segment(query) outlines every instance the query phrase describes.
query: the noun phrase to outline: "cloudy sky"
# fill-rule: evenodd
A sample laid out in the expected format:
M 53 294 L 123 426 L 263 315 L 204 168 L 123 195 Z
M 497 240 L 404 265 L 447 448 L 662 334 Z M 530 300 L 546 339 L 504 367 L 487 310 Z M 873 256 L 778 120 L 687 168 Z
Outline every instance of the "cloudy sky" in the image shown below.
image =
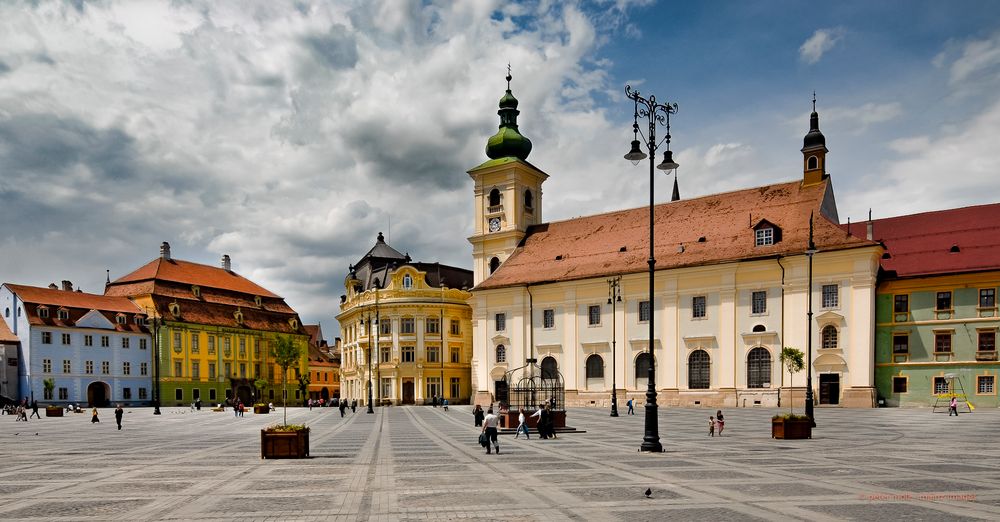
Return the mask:
M 675 2 L 639 0 L 497 2 L 339 1 L 6 1 L 0 4 L 0 280 L 37 285 L 69 279 L 87 291 L 102 292 L 106 268 L 117 278 L 157 256 L 160 242 L 169 241 L 177 258 L 217 265 L 222 253 L 232 256 L 235 270 L 286 298 L 307 322 L 322 321 L 328 338 L 339 333 L 334 319 L 347 270 L 384 230 L 393 246 L 417 259 L 471 267 L 472 183 L 465 171 L 485 160 L 484 142 L 497 128 L 496 104 L 505 87 L 506 65 L 512 66 L 522 132 L 535 144 L 529 160 L 551 175 L 544 192 L 545 219 L 554 220 L 646 204 L 648 172 L 621 159 L 631 139 L 632 107 L 622 92 L 626 84 L 681 106 L 672 123 L 682 198 L 799 178 L 801 145 L 815 89 L 842 220 L 880 217 L 1000 201 L 1000 2 L 959 2 Z M 659 177 L 658 199 L 669 200 L 670 178 Z

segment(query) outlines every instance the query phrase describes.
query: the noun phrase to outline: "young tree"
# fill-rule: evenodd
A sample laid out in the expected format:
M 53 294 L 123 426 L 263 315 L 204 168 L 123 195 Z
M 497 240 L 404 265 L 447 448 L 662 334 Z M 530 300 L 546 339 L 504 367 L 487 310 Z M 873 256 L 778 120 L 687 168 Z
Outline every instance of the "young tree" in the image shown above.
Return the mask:
M 274 344 L 272 355 L 275 361 L 282 370 L 282 402 L 284 410 L 283 415 L 283 424 L 287 425 L 287 375 L 289 367 L 298 364 L 301 354 L 301 348 L 290 336 L 278 336 L 277 340 Z
M 258 379 L 254 381 L 254 385 L 257 391 L 257 403 L 263 404 L 263 390 L 268 385 L 268 381 L 262 378 L 258 378 Z
M 52 392 L 55 387 L 55 382 L 54 378 L 47 378 L 43 380 L 43 386 L 46 393 L 45 394 L 46 397 L 53 397 Z
M 783 347 L 780 356 L 780 361 L 790 374 L 790 380 L 789 384 L 791 388 L 793 375 L 804 368 L 804 356 L 803 352 L 795 348 L 789 347 Z M 793 413 L 793 401 L 789 399 L 790 413 Z

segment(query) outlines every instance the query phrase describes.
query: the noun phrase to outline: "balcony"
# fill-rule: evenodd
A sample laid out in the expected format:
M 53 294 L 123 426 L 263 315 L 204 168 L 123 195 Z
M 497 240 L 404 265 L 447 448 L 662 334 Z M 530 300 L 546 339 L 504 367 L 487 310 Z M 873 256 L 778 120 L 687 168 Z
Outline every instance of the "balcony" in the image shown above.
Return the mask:
M 488 215 L 499 214 L 503 213 L 503 203 L 496 205 L 491 205 L 487 207 L 487 213 Z

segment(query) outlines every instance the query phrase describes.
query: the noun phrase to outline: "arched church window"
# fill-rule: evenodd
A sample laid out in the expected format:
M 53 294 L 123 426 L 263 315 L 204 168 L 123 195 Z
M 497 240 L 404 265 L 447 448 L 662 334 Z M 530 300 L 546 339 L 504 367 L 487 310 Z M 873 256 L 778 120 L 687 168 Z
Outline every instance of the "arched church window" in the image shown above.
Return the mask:
M 404 276 L 402 281 L 403 285 L 403 289 L 412 289 L 413 284 L 413 280 L 411 276 L 408 274 Z
M 807 161 L 807 169 L 809 170 L 813 170 L 818 168 L 818 160 L 817 156 L 810 156 Z
M 546 356 L 541 363 L 541 379 L 548 380 L 556 379 L 558 375 L 558 367 L 557 362 L 552 356 Z
M 500 263 L 500 261 L 497 257 L 493 257 L 490 261 L 490 274 L 494 273 L 498 268 Z
M 505 346 L 501 344 L 497 346 L 496 351 L 496 363 L 506 363 L 506 351 Z
M 747 361 L 747 388 L 762 388 L 771 381 L 771 356 L 769 351 L 762 347 L 755 347 L 748 352 Z
M 530 189 L 526 189 L 524 195 L 524 205 L 526 209 L 533 209 L 533 194 Z
M 490 191 L 489 196 L 489 206 L 492 207 L 500 205 L 501 201 L 501 192 L 495 188 Z
M 688 364 L 689 389 L 708 389 L 710 386 L 710 358 L 708 353 L 704 350 L 696 350 L 690 354 Z
M 828 325 L 822 329 L 822 349 L 834 349 L 838 347 L 838 332 L 836 327 L 832 325 Z
M 597 354 L 591 354 L 586 361 L 586 379 L 599 379 L 604 377 L 604 365 L 602 357 Z

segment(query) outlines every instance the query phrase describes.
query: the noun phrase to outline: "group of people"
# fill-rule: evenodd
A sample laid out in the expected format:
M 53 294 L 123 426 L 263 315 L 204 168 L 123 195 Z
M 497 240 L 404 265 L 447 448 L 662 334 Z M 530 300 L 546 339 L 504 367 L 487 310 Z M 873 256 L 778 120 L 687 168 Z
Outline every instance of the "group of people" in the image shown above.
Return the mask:
M 717 410 L 715 417 L 710 416 L 709 435 L 715 437 L 716 430 L 721 438 L 724 427 L 724 418 L 721 410 Z
M 353 414 L 356 410 L 357 404 L 357 400 L 353 399 L 348 406 L 348 402 L 345 398 L 344 400 L 340 400 L 338 405 L 341 417 L 344 417 L 346 410 L 349 406 Z
M 497 437 L 500 419 L 508 413 L 507 407 L 501 401 L 499 405 L 498 414 L 495 414 L 492 402 L 486 411 L 478 404 L 473 407 L 474 423 L 475 427 L 482 427 L 480 442 L 485 448 L 487 454 L 491 454 L 491 445 L 499 455 L 499 448 Z M 526 439 L 530 439 L 529 419 L 535 419 L 535 426 L 541 439 L 557 438 L 554 427 L 552 403 L 541 403 L 533 414 L 527 417 L 524 408 L 519 408 L 518 415 L 519 422 L 514 438 L 519 438 L 520 434 L 524 434 Z
M 8 415 L 16 415 L 15 421 L 22 421 L 27 422 L 30 417 L 27 414 L 27 410 L 29 406 L 28 400 L 26 396 L 19 404 L 13 405 L 8 405 L 4 407 L 2 413 Z M 38 412 L 38 402 L 33 400 L 30 404 L 30 407 L 32 411 L 31 417 L 41 418 Z
M 444 410 L 444 411 L 448 411 L 449 403 L 448 399 L 442 397 L 441 404 Z M 436 408 L 438 405 L 438 398 L 435 393 L 432 397 L 432 406 Z

